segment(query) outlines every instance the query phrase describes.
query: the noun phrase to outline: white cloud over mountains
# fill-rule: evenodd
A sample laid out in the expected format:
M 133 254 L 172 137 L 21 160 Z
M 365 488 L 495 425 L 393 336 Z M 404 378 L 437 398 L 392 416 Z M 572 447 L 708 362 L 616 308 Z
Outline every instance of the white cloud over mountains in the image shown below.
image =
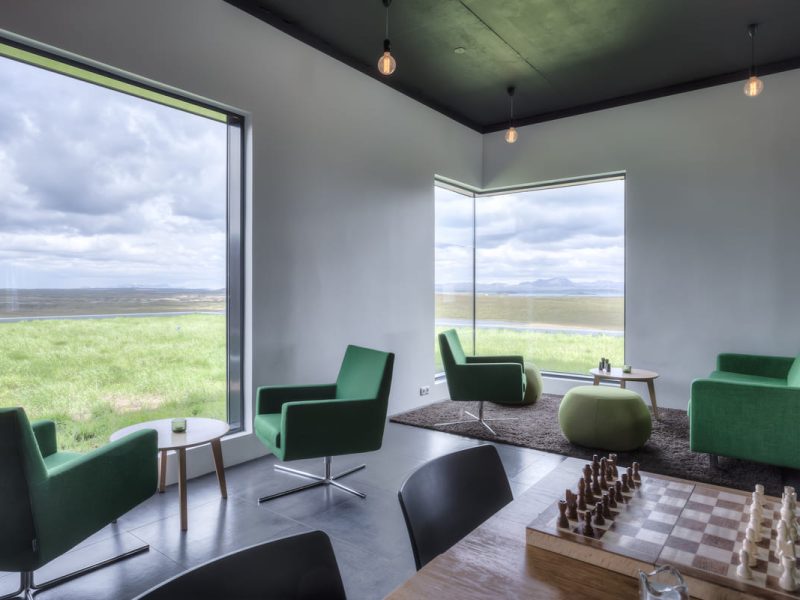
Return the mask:
M 476 228 L 476 267 L 478 284 L 501 283 L 514 284 L 552 278 L 567 278 L 575 282 L 624 281 L 624 181 L 617 180 L 558 188 L 481 197 L 476 200 L 475 216 Z M 436 224 L 437 240 L 436 280 L 438 284 L 470 282 L 472 275 L 472 200 L 454 192 L 437 188 Z
M 0 287 L 37 288 L 155 286 L 219 289 L 225 285 L 226 195 L 226 125 L 8 59 L 0 58 Z

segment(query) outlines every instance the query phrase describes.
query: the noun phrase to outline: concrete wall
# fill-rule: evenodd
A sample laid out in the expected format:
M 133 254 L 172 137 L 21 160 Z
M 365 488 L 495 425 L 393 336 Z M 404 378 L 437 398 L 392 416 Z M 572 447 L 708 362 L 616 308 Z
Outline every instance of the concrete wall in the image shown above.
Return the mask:
M 397 357 L 389 411 L 396 412 L 430 400 L 419 396 L 418 387 L 433 384 L 433 281 L 434 173 L 476 185 L 480 183 L 482 136 L 266 25 L 220 0 L 170 0 L 49 2 L 44 0 L 6 0 L 0 13 L 0 29 L 23 36 L 235 108 L 247 113 L 251 139 L 248 274 L 248 372 L 252 366 L 252 378 L 244 382 L 249 402 L 252 388 L 262 384 L 333 381 L 346 344 L 353 343 L 394 351 Z M 234 462 L 263 451 L 260 445 L 245 437 L 226 441 L 226 462 Z M 189 464 L 195 474 L 211 467 L 209 453 L 203 448 Z M 376 4 L 377 26 L 382 26 L 381 7 Z M 376 31 L 376 53 L 382 39 Z
M 661 373 L 656 385 L 660 405 L 686 408 L 692 379 L 712 371 L 716 354 L 723 351 L 793 355 L 800 352 L 800 167 L 797 154 L 800 147 L 800 70 L 765 77 L 765 92 L 756 99 L 745 98 L 738 83 L 520 128 L 517 144 L 505 144 L 502 132 L 484 136 L 484 187 L 488 188 L 618 171 L 626 171 L 626 362 Z M 547 386 L 548 391 L 564 390 L 563 384 Z

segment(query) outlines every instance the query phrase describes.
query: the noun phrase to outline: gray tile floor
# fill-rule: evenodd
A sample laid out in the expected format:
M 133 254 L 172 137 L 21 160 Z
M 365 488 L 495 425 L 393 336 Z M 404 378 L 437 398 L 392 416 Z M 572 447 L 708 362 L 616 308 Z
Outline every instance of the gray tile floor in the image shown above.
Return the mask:
M 220 555 L 258 542 L 314 529 L 322 529 L 331 537 L 349 599 L 380 599 L 414 573 L 413 557 L 396 495 L 401 484 L 412 471 L 426 461 L 452 451 L 476 445 L 478 441 L 456 435 L 388 423 L 382 449 L 374 453 L 334 458 L 334 472 L 365 462 L 368 467 L 341 480 L 367 494 L 366 501 L 332 488 L 317 488 L 258 505 L 258 497 L 300 484 L 301 479 L 273 471 L 274 457 L 269 456 L 226 469 L 229 499 L 221 499 L 214 474 L 189 481 L 189 529 L 185 534 L 180 533 L 177 488 L 171 485 L 164 494 L 158 494 L 37 573 L 37 580 L 44 580 L 146 542 L 151 550 L 38 595 L 43 600 L 125 600 L 186 569 Z M 497 444 L 515 495 L 527 489 L 562 461 L 563 457 L 538 451 Z M 16 575 L 4 574 L 0 579 L 0 595 L 13 590 L 18 580 Z M 292 462 L 292 467 L 321 473 L 322 460 Z

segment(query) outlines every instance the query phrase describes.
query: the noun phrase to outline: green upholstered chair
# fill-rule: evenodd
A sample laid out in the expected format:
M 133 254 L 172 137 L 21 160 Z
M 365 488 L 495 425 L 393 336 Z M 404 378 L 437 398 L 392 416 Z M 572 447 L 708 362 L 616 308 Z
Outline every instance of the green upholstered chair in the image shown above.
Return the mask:
M 360 465 L 335 476 L 331 474 L 331 457 L 378 450 L 382 444 L 392 378 L 394 354 L 351 345 L 346 350 L 336 382 L 331 384 L 300 386 L 264 386 L 257 389 L 257 404 L 254 428 L 256 436 L 282 461 L 315 458 L 324 458 L 324 475 L 316 475 L 276 464 L 274 469 L 314 480 L 307 484 L 260 498 L 261 502 L 322 485 L 331 485 L 365 499 L 366 495 L 343 485 L 336 480 L 365 467 Z
M 484 402 L 489 401 L 500 404 L 514 404 L 519 405 L 536 401 L 541 393 L 542 384 L 539 372 L 533 365 L 526 366 L 530 376 L 526 376 L 526 367 L 522 356 L 466 356 L 455 329 L 450 329 L 439 334 L 439 342 L 450 398 L 454 401 L 471 401 L 479 403 L 478 415 L 465 411 L 470 419 L 435 424 L 439 426 L 446 426 L 477 421 L 494 435 L 494 431 L 487 423 L 488 421 L 515 420 L 514 418 L 492 419 L 484 419 Z M 528 385 L 536 386 L 536 391 L 527 390 Z
M 797 469 L 800 469 L 800 453 L 797 440 L 800 420 L 800 357 L 785 357 L 723 353 L 717 356 L 717 368 L 707 378 L 697 379 L 692 384 L 688 411 L 690 422 L 690 447 L 692 451 L 710 454 L 711 466 L 716 466 L 719 455 Z
M 652 430 L 652 422 L 650 412 L 640 395 L 630 390 L 607 386 L 592 386 L 576 386 L 569 390 L 560 403 L 558 417 L 558 421 L 565 438 L 572 443 L 591 448 L 622 452 L 634 450 L 644 445 L 650 437 Z
M 0 413 L 0 571 L 20 572 L 21 576 L 20 591 L 7 597 L 33 598 L 33 592 L 46 589 L 122 558 L 147 550 L 145 545 L 72 574 L 35 586 L 33 572 L 69 550 L 149 497 L 157 490 L 157 437 L 155 431 L 141 431 L 85 454 L 57 451 L 55 424 L 51 421 L 37 421 L 30 424 L 23 408 L 1 408 Z

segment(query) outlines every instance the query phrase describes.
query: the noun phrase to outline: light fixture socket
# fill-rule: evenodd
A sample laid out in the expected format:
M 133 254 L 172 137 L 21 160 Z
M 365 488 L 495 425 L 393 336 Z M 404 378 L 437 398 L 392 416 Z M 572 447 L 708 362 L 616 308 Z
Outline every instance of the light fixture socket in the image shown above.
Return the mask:
M 507 88 L 507 92 L 510 97 L 513 97 L 515 93 L 515 88 L 514 86 L 510 86 Z
M 383 0 L 383 5 L 387 8 L 389 8 L 390 4 L 391 4 L 391 0 Z
M 387 39 L 384 39 L 383 44 L 384 52 L 390 52 L 390 41 L 387 37 Z

